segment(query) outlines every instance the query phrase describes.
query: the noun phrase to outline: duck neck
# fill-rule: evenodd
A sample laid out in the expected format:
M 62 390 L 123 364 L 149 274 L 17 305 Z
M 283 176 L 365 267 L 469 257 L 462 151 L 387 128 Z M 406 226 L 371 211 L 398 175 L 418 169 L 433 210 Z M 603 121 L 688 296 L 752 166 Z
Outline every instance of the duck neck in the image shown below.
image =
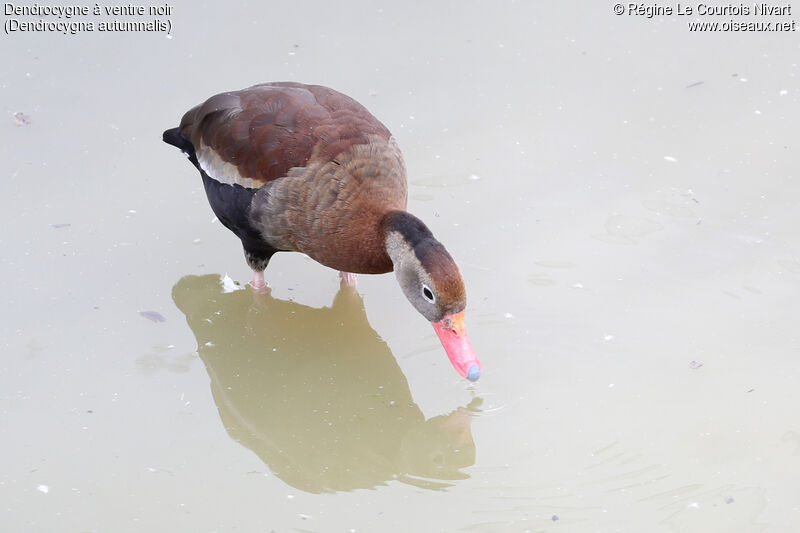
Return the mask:
M 384 216 L 383 225 L 387 253 L 392 261 L 395 270 L 407 259 L 417 245 L 428 239 L 434 239 L 432 233 L 422 221 L 407 211 L 390 211 Z

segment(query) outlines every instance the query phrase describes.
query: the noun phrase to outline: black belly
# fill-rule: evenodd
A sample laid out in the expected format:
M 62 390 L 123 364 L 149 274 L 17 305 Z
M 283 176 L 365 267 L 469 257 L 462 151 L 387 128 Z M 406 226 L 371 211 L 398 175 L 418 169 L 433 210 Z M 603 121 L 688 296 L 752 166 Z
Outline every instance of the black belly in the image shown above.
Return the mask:
M 280 250 L 272 246 L 262 238 L 260 233 L 253 225 L 249 216 L 251 203 L 257 189 L 250 189 L 237 184 L 227 184 L 218 182 L 209 176 L 201 169 L 201 173 L 206 193 L 210 206 L 221 223 L 240 238 L 246 251 L 252 254 L 268 259 L 271 255 Z
M 202 168 L 197 159 L 194 146 L 180 134 L 179 127 L 164 131 L 163 140 L 167 143 L 179 148 L 188 156 L 191 163 L 200 171 L 208 200 L 213 211 L 222 224 L 229 229 L 240 238 L 247 253 L 259 259 L 268 261 L 273 254 L 280 250 L 272 246 L 262 238 L 260 233 L 251 222 L 249 215 L 251 203 L 257 189 L 251 189 L 235 184 L 220 183 L 209 176 Z

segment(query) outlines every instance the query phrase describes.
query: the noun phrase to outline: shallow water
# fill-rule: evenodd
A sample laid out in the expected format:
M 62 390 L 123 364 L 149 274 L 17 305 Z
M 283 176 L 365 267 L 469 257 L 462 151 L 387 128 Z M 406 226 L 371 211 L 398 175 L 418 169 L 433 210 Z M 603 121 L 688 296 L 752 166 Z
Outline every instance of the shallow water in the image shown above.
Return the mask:
M 800 212 L 797 33 L 689 33 L 686 17 L 614 16 L 611 4 L 581 9 L 521 2 L 382 5 L 363 2 L 259 6 L 174 3 L 172 39 L 160 33 L 3 34 L 3 49 L 0 202 L 0 288 L 5 295 L 0 370 L 0 521 L 8 531 L 512 531 L 785 532 L 800 528 L 800 465 L 798 293 L 800 286 Z M 298 254 L 277 254 L 266 275 L 273 293 L 257 297 L 220 279 L 249 280 L 240 245 L 212 216 L 195 170 L 159 138 L 188 108 L 216 92 L 281 78 L 323 83 L 359 99 L 394 132 L 410 170 L 410 210 L 424 219 L 457 259 L 468 283 L 468 331 L 485 369 L 475 385 L 457 377 L 431 329 L 406 302 L 392 276 L 359 276 L 357 293 L 339 289 L 337 274 Z

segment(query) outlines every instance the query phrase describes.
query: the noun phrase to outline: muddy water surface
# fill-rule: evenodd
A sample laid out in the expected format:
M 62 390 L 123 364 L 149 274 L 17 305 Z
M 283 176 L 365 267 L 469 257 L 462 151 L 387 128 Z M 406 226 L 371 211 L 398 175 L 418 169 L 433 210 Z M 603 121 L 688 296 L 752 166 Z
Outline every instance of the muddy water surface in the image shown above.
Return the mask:
M 685 16 L 615 16 L 611 4 L 579 9 L 520 2 L 393 5 L 362 2 L 262 5 L 176 2 L 170 39 L 162 33 L 3 34 L 0 209 L 0 288 L 3 294 L 0 376 L 0 521 L 8 531 L 515 531 L 784 532 L 800 528 L 800 403 L 797 318 L 800 314 L 800 177 L 798 173 L 798 42 L 795 33 L 689 33 Z M 195 170 L 159 137 L 186 109 L 217 92 L 281 78 L 329 85 L 359 99 L 394 132 L 406 156 L 410 185 L 410 210 L 426 221 L 460 263 L 470 292 L 466 323 L 485 370 L 474 385 L 453 373 L 431 328 L 406 302 L 392 276 L 360 276 L 357 293 L 339 289 L 337 274 L 300 255 L 278 254 L 266 274 L 273 293 L 259 298 L 240 286 L 250 278 L 237 241 L 212 217 Z

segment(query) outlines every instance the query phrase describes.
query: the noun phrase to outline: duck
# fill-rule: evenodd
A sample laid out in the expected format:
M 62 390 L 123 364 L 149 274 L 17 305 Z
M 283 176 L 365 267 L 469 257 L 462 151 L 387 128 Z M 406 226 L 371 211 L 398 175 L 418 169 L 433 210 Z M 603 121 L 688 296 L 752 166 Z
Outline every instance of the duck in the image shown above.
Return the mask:
M 388 129 L 357 101 L 328 87 L 291 82 L 271 82 L 215 95 L 184 113 L 179 126 L 163 132 L 163 141 L 181 150 L 200 173 L 207 198 L 215 217 L 241 240 L 246 261 L 253 272 L 250 287 L 258 293 L 270 290 L 263 274 L 275 252 L 301 252 L 321 264 L 338 271 L 343 285 L 355 287 L 356 274 L 380 274 L 393 272 L 406 299 L 432 326 L 450 362 L 459 375 L 475 382 L 483 370 L 465 327 L 466 290 L 463 277 L 454 259 L 423 221 L 407 211 L 408 184 L 404 159 L 397 142 Z

